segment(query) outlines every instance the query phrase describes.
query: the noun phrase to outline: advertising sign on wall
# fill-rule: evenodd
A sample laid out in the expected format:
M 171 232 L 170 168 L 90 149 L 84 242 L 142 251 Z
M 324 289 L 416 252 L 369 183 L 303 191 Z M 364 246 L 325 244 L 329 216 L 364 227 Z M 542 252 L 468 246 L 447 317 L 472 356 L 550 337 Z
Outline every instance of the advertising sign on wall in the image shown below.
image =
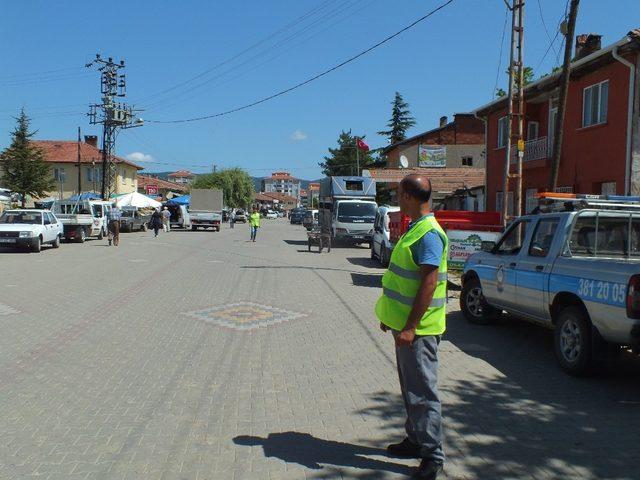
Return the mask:
M 146 191 L 147 195 L 157 195 L 158 193 L 158 186 L 156 185 L 147 185 L 146 187 Z
M 481 241 L 496 241 L 501 233 L 495 232 L 463 230 L 447 230 L 447 235 L 449 242 L 448 267 L 454 269 L 462 269 L 467 258 L 472 254 L 481 250 Z
M 446 146 L 432 145 L 419 145 L 418 158 L 418 167 L 446 167 Z

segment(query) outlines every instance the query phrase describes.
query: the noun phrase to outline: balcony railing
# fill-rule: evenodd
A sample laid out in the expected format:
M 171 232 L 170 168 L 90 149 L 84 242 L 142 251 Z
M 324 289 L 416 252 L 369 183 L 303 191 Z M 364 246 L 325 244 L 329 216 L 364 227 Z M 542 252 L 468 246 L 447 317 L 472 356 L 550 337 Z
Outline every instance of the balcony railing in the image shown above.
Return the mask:
M 548 157 L 548 139 L 546 136 L 525 142 L 525 148 L 523 161 L 526 162 L 549 158 Z M 513 145 L 511 152 L 511 163 L 515 163 L 517 159 L 517 145 Z

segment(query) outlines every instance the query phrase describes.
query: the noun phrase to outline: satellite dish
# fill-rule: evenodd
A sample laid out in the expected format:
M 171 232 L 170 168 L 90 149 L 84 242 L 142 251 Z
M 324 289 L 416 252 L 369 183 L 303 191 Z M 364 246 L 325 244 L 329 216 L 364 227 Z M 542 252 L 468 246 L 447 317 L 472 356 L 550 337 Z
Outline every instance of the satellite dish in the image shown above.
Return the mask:
M 407 157 L 405 155 L 401 155 L 400 158 L 399 163 L 401 168 L 408 168 L 409 164 Z

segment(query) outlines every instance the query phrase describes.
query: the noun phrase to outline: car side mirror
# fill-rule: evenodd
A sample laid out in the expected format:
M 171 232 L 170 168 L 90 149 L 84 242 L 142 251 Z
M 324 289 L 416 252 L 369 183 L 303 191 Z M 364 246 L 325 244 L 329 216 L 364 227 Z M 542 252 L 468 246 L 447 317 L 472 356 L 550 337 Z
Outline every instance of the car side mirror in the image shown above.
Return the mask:
M 482 241 L 481 244 L 481 250 L 484 252 L 492 252 L 495 247 L 495 242 L 493 241 Z

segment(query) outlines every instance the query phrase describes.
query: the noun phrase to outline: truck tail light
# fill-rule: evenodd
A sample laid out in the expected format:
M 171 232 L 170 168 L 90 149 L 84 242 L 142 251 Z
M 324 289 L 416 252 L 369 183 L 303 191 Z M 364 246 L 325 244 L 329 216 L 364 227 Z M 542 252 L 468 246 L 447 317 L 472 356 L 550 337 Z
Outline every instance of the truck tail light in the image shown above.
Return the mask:
M 634 275 L 630 278 L 628 286 L 626 307 L 627 309 L 627 315 L 629 318 L 640 319 L 640 275 Z

